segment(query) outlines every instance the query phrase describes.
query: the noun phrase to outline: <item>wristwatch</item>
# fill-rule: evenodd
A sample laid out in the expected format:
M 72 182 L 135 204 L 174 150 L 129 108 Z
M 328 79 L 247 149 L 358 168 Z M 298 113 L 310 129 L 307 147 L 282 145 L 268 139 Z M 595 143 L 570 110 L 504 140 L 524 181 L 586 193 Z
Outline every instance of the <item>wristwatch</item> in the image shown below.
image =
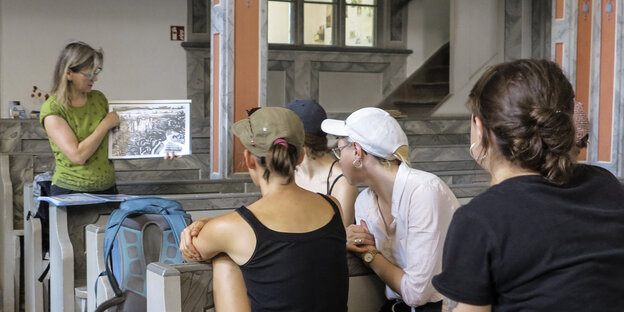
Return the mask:
M 381 253 L 380 251 L 376 249 L 373 249 L 368 251 L 363 255 L 363 259 L 367 264 L 372 262 L 374 260 L 375 256 L 376 255 Z

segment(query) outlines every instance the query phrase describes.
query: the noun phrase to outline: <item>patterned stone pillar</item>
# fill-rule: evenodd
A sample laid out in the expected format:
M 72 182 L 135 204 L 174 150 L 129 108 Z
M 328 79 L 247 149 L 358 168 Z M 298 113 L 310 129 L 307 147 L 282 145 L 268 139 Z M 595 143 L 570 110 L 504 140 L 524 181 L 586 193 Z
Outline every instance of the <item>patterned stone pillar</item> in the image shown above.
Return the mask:
M 606 168 L 622 179 L 624 172 L 624 154 L 623 150 L 624 140 L 624 109 L 622 109 L 622 91 L 624 87 L 624 80 L 622 76 L 624 65 L 620 60 L 624 54 L 624 39 L 623 0 L 553 0 L 553 6 L 552 57 L 564 70 L 575 87 L 577 100 L 583 103 L 591 124 L 589 144 L 588 149 L 580 155 L 579 160 Z
M 256 106 L 265 106 L 266 90 L 266 69 L 268 49 L 267 38 L 267 2 L 259 0 L 213 0 L 211 12 L 211 143 L 211 179 L 221 179 L 230 177 L 235 173 L 247 171 L 242 160 L 243 147 L 230 131 L 231 126 L 234 122 L 246 117 L 246 110 Z

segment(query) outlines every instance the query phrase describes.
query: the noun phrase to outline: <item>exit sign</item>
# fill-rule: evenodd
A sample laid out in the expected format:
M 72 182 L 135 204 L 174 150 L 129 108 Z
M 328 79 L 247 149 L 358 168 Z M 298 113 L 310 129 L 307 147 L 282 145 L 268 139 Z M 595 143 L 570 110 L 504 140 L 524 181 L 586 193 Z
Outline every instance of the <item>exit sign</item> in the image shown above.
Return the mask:
M 170 40 L 173 41 L 184 41 L 185 34 L 184 33 L 184 26 L 171 26 L 170 29 Z

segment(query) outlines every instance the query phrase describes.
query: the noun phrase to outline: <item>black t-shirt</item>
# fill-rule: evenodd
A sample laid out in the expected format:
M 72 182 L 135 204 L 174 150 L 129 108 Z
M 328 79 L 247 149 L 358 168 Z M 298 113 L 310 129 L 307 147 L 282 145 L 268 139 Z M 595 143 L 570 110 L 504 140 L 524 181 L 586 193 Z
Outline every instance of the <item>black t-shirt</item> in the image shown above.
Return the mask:
M 254 231 L 257 239 L 256 249 L 248 262 L 240 266 L 247 289 L 252 311 L 291 311 L 295 312 L 314 311 L 322 312 L 329 311 L 347 311 L 348 283 L 349 277 L 346 254 L 346 235 L 339 209 L 335 203 L 325 195 L 319 194 L 332 204 L 334 216 L 325 226 L 309 232 L 301 233 L 287 233 L 273 231 L 265 226 L 244 206 L 236 210 L 250 225 Z
M 549 183 L 541 176 L 524 176 L 512 178 L 492 187 L 458 210 L 454 215 L 445 242 L 442 273 L 434 277 L 433 284 L 437 290 L 452 300 L 475 305 L 492 305 L 493 311 L 624 311 L 624 188 L 612 174 L 602 168 L 579 164 L 574 171 L 574 178 L 568 185 L 561 187 Z

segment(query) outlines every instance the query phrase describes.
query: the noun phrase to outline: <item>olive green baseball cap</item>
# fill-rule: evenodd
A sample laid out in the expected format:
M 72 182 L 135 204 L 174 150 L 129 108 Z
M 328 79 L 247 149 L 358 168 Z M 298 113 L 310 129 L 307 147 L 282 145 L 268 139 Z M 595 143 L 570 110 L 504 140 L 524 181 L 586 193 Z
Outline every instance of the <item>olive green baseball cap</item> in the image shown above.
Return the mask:
M 297 156 L 301 154 L 301 149 L 304 145 L 305 135 L 303 123 L 299 117 L 291 110 L 281 107 L 264 107 L 255 111 L 247 118 L 240 120 L 232 125 L 232 132 L 240 139 L 245 148 L 255 155 L 261 157 L 266 156 L 267 152 L 277 139 L 283 139 L 290 145 L 297 147 Z

